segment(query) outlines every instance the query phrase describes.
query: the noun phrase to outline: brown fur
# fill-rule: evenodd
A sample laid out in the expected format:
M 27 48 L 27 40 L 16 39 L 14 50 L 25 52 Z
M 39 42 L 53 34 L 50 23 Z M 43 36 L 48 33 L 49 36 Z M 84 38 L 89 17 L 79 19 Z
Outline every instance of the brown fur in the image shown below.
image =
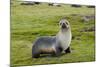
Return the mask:
M 45 53 L 50 53 L 55 52 L 53 48 L 44 48 L 39 50 L 42 54 L 42 52 Z

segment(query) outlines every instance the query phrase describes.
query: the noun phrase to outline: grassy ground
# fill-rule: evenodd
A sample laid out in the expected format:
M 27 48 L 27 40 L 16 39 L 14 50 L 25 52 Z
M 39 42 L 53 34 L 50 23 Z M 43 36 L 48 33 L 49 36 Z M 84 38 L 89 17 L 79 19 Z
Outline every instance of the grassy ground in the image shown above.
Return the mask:
M 94 61 L 95 59 L 95 53 L 94 48 L 95 44 L 94 39 L 94 31 L 89 31 L 85 32 L 85 31 L 82 32 L 80 31 L 88 28 L 92 28 L 90 27 L 94 26 L 94 21 L 93 19 L 85 23 L 81 21 L 82 17 L 79 15 L 87 15 L 94 14 L 94 8 L 88 8 L 85 6 L 84 6 L 80 8 L 76 8 L 72 7 L 69 5 L 62 5 L 62 7 L 50 6 L 46 5 L 48 4 L 35 5 L 32 6 L 28 5 L 20 5 L 19 2 L 15 2 L 15 0 L 11 6 L 11 65 L 15 66 L 22 65 L 28 65 L 45 64 L 51 64 L 62 63 L 79 62 L 85 62 Z M 71 44 L 72 53 L 68 54 L 62 54 L 62 56 L 58 57 L 48 57 L 48 56 L 35 59 L 36 58 L 32 58 L 32 53 L 31 55 L 32 49 L 32 43 L 37 37 L 44 36 L 52 36 L 56 35 L 59 30 L 58 21 L 63 17 L 64 17 L 67 16 L 67 18 L 69 21 L 72 29 L 72 33 L 73 37 Z M 78 14 L 75 16 L 71 15 L 73 14 Z

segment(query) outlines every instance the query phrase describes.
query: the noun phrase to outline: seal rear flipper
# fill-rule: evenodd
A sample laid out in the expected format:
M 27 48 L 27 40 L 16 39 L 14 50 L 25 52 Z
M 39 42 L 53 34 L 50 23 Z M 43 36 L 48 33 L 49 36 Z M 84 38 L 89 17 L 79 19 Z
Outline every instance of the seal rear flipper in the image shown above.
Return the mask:
M 40 51 L 39 53 L 38 49 L 33 48 L 32 51 L 32 58 L 38 58 L 40 55 Z
M 36 54 L 32 55 L 32 58 L 37 58 L 41 55 L 39 54 Z

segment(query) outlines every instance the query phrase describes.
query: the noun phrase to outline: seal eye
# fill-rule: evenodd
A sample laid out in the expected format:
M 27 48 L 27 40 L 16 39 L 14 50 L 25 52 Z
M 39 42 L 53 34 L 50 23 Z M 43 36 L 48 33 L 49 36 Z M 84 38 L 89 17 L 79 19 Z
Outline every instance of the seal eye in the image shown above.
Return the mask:
M 68 25 L 69 25 L 67 21 L 66 23 Z

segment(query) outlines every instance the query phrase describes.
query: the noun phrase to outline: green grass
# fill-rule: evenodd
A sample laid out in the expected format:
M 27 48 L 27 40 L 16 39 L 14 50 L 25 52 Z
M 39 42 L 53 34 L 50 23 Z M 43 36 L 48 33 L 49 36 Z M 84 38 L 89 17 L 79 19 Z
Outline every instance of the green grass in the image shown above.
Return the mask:
M 94 47 L 95 49 L 95 44 L 94 37 L 95 39 L 94 31 L 86 32 L 79 32 L 85 28 L 91 28 L 89 27 L 94 26 L 94 20 L 91 20 L 86 23 L 83 23 L 81 20 L 82 17 L 79 15 L 87 15 L 94 14 L 95 9 L 93 8 L 88 8 L 85 6 L 84 6 L 80 8 L 76 8 L 72 7 L 69 5 L 62 5 L 62 7 L 50 6 L 47 5 L 47 3 L 44 3 L 40 5 L 32 5 L 34 6 L 27 5 L 29 6 L 24 5 L 20 5 L 20 4 L 21 3 L 13 1 L 15 2 L 11 5 L 11 64 L 12 66 L 29 65 L 46 64 L 66 63 L 75 62 L 86 62 L 94 61 L 95 59 L 95 52 Z M 56 35 L 59 30 L 59 28 L 58 23 L 61 18 L 67 16 L 67 18 L 70 23 L 72 31 L 72 34 L 75 38 L 72 40 L 71 45 L 72 53 L 68 54 L 63 54 L 59 57 L 45 57 L 37 58 L 32 58 L 32 44 L 37 37 L 44 36 L 52 36 Z M 72 16 L 72 14 L 77 14 L 77 16 Z

